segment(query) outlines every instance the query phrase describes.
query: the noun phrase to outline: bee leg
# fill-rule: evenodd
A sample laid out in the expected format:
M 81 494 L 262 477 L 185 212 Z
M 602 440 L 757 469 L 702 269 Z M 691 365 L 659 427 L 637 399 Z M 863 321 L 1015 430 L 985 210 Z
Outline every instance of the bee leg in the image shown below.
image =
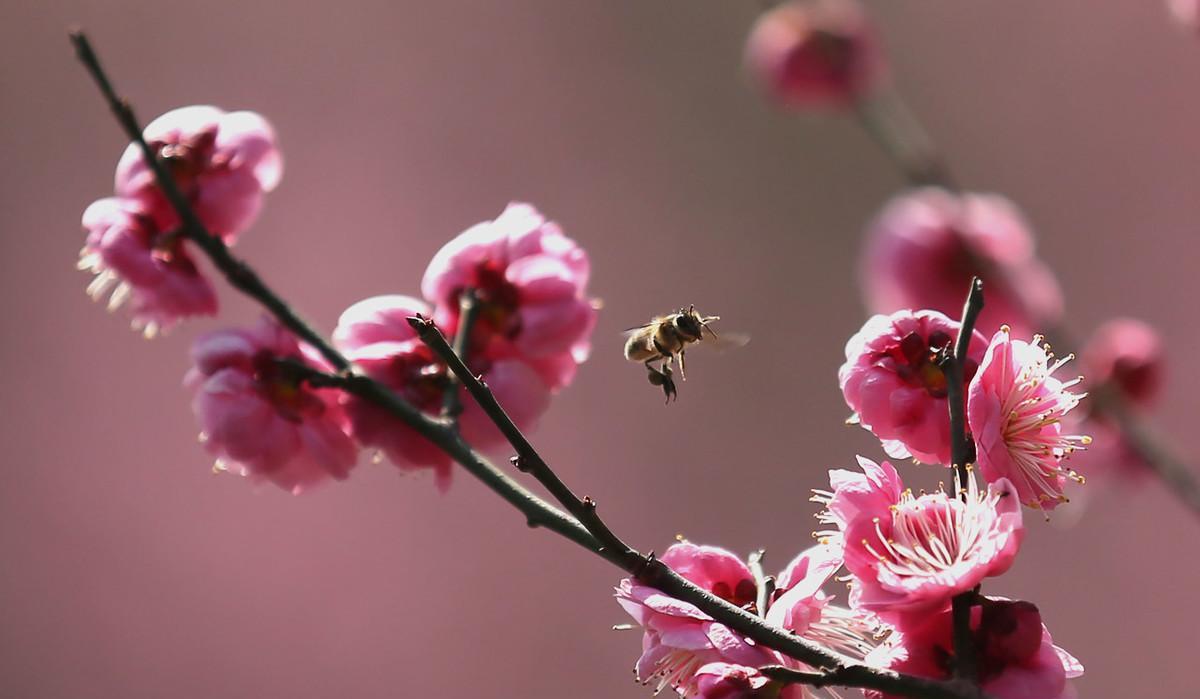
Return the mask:
M 681 349 L 678 355 L 678 362 L 680 373 L 682 380 L 686 381 L 685 367 L 684 362 L 684 350 Z
M 656 368 L 650 364 L 656 360 L 650 360 L 644 363 L 648 371 L 648 379 L 651 384 L 655 386 L 661 386 L 668 401 L 676 394 L 675 384 L 671 375 L 672 371 L 670 366 L 664 362 L 661 369 Z
M 677 399 L 677 392 L 675 383 L 672 377 L 672 371 L 669 363 L 664 363 L 661 374 L 663 391 L 666 399 L 666 403 L 670 403 L 672 399 Z

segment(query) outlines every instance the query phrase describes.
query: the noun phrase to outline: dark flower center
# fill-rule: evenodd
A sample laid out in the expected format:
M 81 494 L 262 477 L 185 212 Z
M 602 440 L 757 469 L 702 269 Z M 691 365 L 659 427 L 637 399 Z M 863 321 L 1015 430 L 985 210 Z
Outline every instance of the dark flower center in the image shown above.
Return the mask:
M 506 279 L 505 272 L 506 266 L 494 260 L 488 260 L 474 267 L 471 273 L 469 287 L 474 290 L 478 304 L 475 323 L 472 332 L 472 346 L 485 344 L 488 337 L 498 334 L 512 340 L 520 333 L 521 327 L 520 317 L 517 312 L 520 305 L 520 290 Z M 453 298 L 457 302 L 464 290 L 460 289 L 455 291 Z
M 757 613 L 757 587 L 754 581 L 750 579 L 742 579 L 732 586 L 727 581 L 720 581 L 715 584 L 710 592 L 735 606 Z
M 167 168 L 176 184 L 185 195 L 189 196 L 193 193 L 199 177 L 207 169 L 211 168 L 216 134 L 215 129 L 209 129 L 186 140 L 172 143 L 162 142 L 155 142 L 151 144 L 162 164 Z
M 264 350 L 256 355 L 252 361 L 253 375 L 260 395 L 271 404 L 279 415 L 290 422 L 299 423 L 306 418 L 319 417 L 325 410 L 325 405 L 313 392 L 305 387 L 297 376 L 278 363 L 276 356 Z

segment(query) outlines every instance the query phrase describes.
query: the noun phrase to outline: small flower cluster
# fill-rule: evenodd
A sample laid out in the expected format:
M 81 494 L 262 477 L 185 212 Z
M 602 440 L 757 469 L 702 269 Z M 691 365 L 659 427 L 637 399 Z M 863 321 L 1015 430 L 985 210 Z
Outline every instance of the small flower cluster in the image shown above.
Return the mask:
M 213 287 L 196 265 L 186 242 L 187 232 L 170 201 L 156 185 L 154 174 L 137 144 L 129 144 L 116 167 L 115 196 L 98 200 L 88 207 L 81 220 L 88 236 L 80 255 L 79 268 L 95 274 L 87 293 L 98 300 L 108 294 L 110 310 L 129 302 L 133 325 L 149 337 L 173 327 L 183 318 L 216 314 L 217 302 Z M 148 124 L 143 134 L 161 166 L 169 173 L 178 191 L 206 228 L 230 245 L 254 222 L 265 194 L 277 185 L 282 175 L 282 161 L 271 126 L 261 116 L 249 111 L 227 112 L 212 106 L 192 106 L 170 111 Z
M 813 497 L 826 506 L 819 518 L 832 528 L 818 533 L 819 543 L 795 558 L 771 584 L 733 554 L 722 549 L 683 542 L 670 547 L 661 560 L 681 576 L 715 596 L 833 652 L 842 660 L 934 679 L 949 679 L 955 670 L 951 601 L 957 595 L 972 594 L 971 638 L 981 689 L 997 699 L 1063 698 L 1074 696 L 1067 680 L 1082 674 L 1082 664 L 1053 643 L 1035 605 L 974 594 L 983 579 L 1003 574 L 1014 561 L 1025 532 L 1014 485 L 1005 478 L 980 490 L 971 471 L 957 496 L 942 491 L 913 495 L 890 464 L 859 459 L 861 472 L 830 471 L 830 489 Z M 642 654 L 634 668 L 638 680 L 660 691 L 669 686 L 682 697 L 736 699 L 838 696 L 835 691 L 773 681 L 759 670 L 768 665 L 815 672 L 819 670 L 753 643 L 694 607 L 630 578 L 621 581 L 616 590 L 617 601 L 643 630 Z M 851 587 L 846 606 L 839 606 L 823 588 L 840 570 L 846 573 Z
M 817 490 L 813 500 L 824 505 L 817 545 L 793 560 L 772 587 L 733 554 L 718 548 L 681 543 L 671 547 L 661 559 L 677 573 L 708 592 L 838 654 L 842 660 L 937 679 L 953 677 L 957 663 L 952 628 L 952 599 L 967 594 L 971 607 L 970 642 L 981 690 L 1000 699 L 1073 697 L 1068 679 L 1082 674 L 1082 665 L 1053 642 L 1035 605 L 979 595 L 983 580 L 1004 574 L 1014 562 L 1025 535 L 1021 504 L 1048 510 L 1059 503 L 1066 472 L 1059 463 L 1075 439 L 1061 434 L 1056 420 L 1079 400 L 1051 376 L 1055 368 L 1043 347 L 1011 339 L 1005 327 L 987 345 L 981 337 L 971 339 L 975 361 L 968 407 L 986 487 L 978 485 L 974 467 L 955 471 L 954 490 L 913 493 L 890 463 L 859 458 L 859 471 L 831 470 L 828 490 Z M 934 311 L 905 311 L 874 319 L 847 345 L 849 358 L 840 375 L 847 398 L 893 450 L 949 452 L 948 433 L 934 423 L 948 423 L 947 375 L 936 358 L 960 331 L 957 323 Z M 818 689 L 778 682 L 759 671 L 766 665 L 818 671 L 745 639 L 691 605 L 672 598 L 631 578 L 620 582 L 616 599 L 643 629 L 643 653 L 636 666 L 637 679 L 660 690 L 670 685 L 683 698 L 817 697 Z M 846 606 L 837 605 L 823 587 L 841 569 L 851 584 Z
M 531 428 L 549 405 L 551 394 L 568 385 L 589 352 L 597 305 L 585 294 L 590 269 L 586 252 L 529 204 L 511 204 L 497 219 L 474 226 L 447 243 L 432 259 L 421 284 L 424 300 L 398 295 L 379 296 L 355 303 L 342 314 L 332 338 L 337 349 L 361 370 L 431 416 L 442 416 L 452 402 L 448 369 L 416 336 L 406 318 L 419 315 L 432 317 L 449 337 L 459 330 L 463 297 L 473 300 L 473 321 L 465 340 L 464 361 L 485 380 L 518 427 Z M 307 381 L 309 372 L 331 369 L 323 358 L 269 318 L 252 327 L 220 330 L 199 337 L 192 350 L 193 367 L 185 377 L 206 449 L 218 458 L 216 466 L 299 493 L 327 479 L 345 479 L 356 463 L 360 447 L 375 449 L 402 470 L 433 468 L 439 488 L 450 484 L 450 458 L 416 431 L 401 424 L 378 406 Z M 149 336 L 191 316 L 216 314 L 217 302 L 211 285 L 190 256 L 187 232 L 136 143 L 129 146 L 117 167 L 117 195 L 89 206 L 82 219 L 88 235 L 79 266 L 97 273 L 88 291 L 95 297 L 112 290 L 110 308 L 130 300 L 134 324 Z M 271 126 L 258 114 L 197 106 L 174 110 L 151 122 L 143 132 L 149 146 L 207 232 L 229 245 L 256 219 L 264 193 L 278 184 L 282 163 Z M 488 448 L 503 439 L 474 403 L 463 401 L 460 434 L 477 447 Z

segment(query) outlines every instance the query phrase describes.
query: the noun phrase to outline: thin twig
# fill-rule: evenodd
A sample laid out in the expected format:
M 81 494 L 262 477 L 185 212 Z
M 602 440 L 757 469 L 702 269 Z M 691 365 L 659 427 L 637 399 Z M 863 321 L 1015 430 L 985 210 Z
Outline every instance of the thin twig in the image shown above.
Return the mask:
M 952 351 L 939 363 L 946 375 L 949 413 L 952 467 L 957 471 L 955 477 L 957 496 L 964 500 L 968 497 L 967 483 L 974 454 L 974 442 L 967 432 L 966 421 L 966 403 L 964 393 L 964 368 L 976 321 L 984 305 L 982 281 L 976 276 L 971 282 L 970 289 L 964 305 L 959 329 Z M 970 626 L 971 609 L 977 597 L 977 589 L 954 596 L 952 604 L 954 658 L 954 678 L 964 682 L 974 682 L 977 675 L 975 652 Z
M 460 295 L 459 323 L 453 346 L 456 355 L 465 358 L 469 356 L 468 351 L 470 338 L 479 310 L 478 298 L 474 289 L 467 288 Z M 460 384 L 455 374 L 451 373 L 448 379 L 442 411 L 442 418 L 447 420 L 456 421 L 462 410 Z
M 640 581 L 680 600 L 690 602 L 716 620 L 761 645 L 813 666 L 837 670 L 850 686 L 879 690 L 905 696 L 943 699 L 977 699 L 978 693 L 947 682 L 938 682 L 857 665 L 843 665 L 840 656 L 768 623 L 692 584 L 651 555 L 643 555 L 623 543 L 601 520 L 590 498 L 578 499 L 547 465 L 511 421 L 479 378 L 472 375 L 438 330 L 428 321 L 421 320 L 413 326 L 440 340 L 439 353 L 518 451 L 518 464 L 536 476 L 575 517 L 571 517 L 525 489 L 478 454 L 447 423 L 425 415 L 385 386 L 358 372 L 351 362 L 288 307 L 246 263 L 232 256 L 222 241 L 207 231 L 148 145 L 128 103 L 118 97 L 82 30 L 69 34 L 79 57 L 95 81 L 128 137 L 138 144 L 159 185 L 182 219 L 186 233 L 209 257 L 231 284 L 265 306 L 282 324 L 320 352 L 338 373 L 324 372 L 298 362 L 285 362 L 296 378 L 317 387 L 336 388 L 381 407 L 435 444 L 482 482 L 525 515 L 530 526 L 542 526 L 609 560 Z

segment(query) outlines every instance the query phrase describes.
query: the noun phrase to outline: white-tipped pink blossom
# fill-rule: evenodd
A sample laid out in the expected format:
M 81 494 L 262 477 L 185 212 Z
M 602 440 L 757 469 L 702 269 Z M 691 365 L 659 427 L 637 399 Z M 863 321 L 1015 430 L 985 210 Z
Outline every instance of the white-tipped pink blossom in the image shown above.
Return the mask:
M 262 116 L 250 111 L 226 112 L 214 106 L 189 106 L 170 111 L 153 120 L 145 127 L 143 135 L 172 178 L 176 186 L 208 230 L 230 242 L 253 222 L 259 211 L 264 193 L 273 190 L 282 176 L 282 158 L 271 126 Z M 160 189 L 137 144 L 129 144 L 118 164 L 115 179 L 117 195 L 137 199 L 154 217 L 158 226 L 167 231 L 179 225 L 179 218 Z
M 1080 447 L 1090 442 L 1089 437 L 1065 433 L 1063 419 L 1079 402 L 1082 396 L 1070 390 L 1080 379 L 1061 381 L 1052 375 L 1072 357 L 1056 359 L 1036 335 L 1031 343 L 1013 339 L 1005 326 L 994 335 L 978 371 L 969 388 L 967 403 L 967 422 L 976 444 L 978 468 L 987 482 L 1006 479 L 1012 483 L 1021 502 L 1031 507 L 1049 510 L 1066 501 L 1064 490 L 1067 480 L 1083 480 L 1062 462 Z
M 95 275 L 88 288 L 89 295 L 98 300 L 107 295 L 109 310 L 125 305 L 130 308 L 134 326 L 148 337 L 169 329 L 186 317 L 212 315 L 217 312 L 217 299 L 212 286 L 193 261 L 181 237 L 162 232 L 139 203 L 128 199 L 106 198 L 94 202 L 83 214 L 82 225 L 88 232 L 85 244 L 80 253 L 79 268 Z
M 990 485 L 985 492 L 978 489 L 973 473 L 968 473 L 962 496 L 940 490 L 917 495 L 905 488 L 894 468 L 887 462 L 877 464 L 860 457 L 861 474 L 844 471 L 830 471 L 831 491 L 819 491 L 815 499 L 827 505 L 821 521 L 834 526 L 833 539 L 843 544 L 845 567 L 853 577 L 850 605 L 890 619 L 909 612 L 935 611 L 946 607 L 954 595 L 974 588 L 984 578 L 1003 574 L 1013 562 L 1024 536 L 1021 509 L 1011 485 L 1004 479 Z
M 473 356 L 485 356 L 495 360 L 520 359 L 533 369 L 552 391 L 569 384 L 577 367 L 590 353 L 590 336 L 596 320 L 596 303 L 585 293 L 591 268 L 585 251 L 530 204 L 512 203 L 494 220 L 473 225 L 440 249 L 429 264 L 421 284 L 422 293 L 434 307 L 434 321 L 449 338 L 458 331 L 461 295 L 468 289 L 476 294 L 478 309 L 467 352 Z
M 185 385 L 193 391 L 193 408 L 202 429 L 202 440 L 207 450 L 219 458 L 218 469 L 231 471 L 255 480 L 265 480 L 296 494 L 329 479 L 344 480 L 357 460 L 357 448 L 346 431 L 348 427 L 335 390 L 310 388 L 278 360 L 289 360 L 324 369 L 322 363 L 272 320 L 266 318 L 251 328 L 222 330 L 198 337 L 191 351 L 194 365 L 185 378 Z
M 950 464 L 951 448 L 947 395 L 947 377 L 937 362 L 938 353 L 952 345 L 959 331 L 959 323 L 936 311 L 901 310 L 889 315 L 875 315 L 846 343 L 845 352 L 846 360 L 838 372 L 839 384 L 848 405 L 855 413 L 854 419 L 881 439 L 885 450 L 891 458 L 907 458 L 911 456 L 924 463 Z M 987 346 L 986 338 L 974 331 L 969 342 L 964 371 L 964 388 L 973 376 Z
M 1024 336 L 1061 318 L 1063 302 L 1059 285 L 1047 266 L 1036 256 L 1032 230 L 1016 206 L 1001 196 L 971 193 L 958 194 L 936 188 L 922 188 L 905 192 L 892 199 L 869 227 L 860 266 L 860 279 L 870 311 L 885 314 L 904 309 L 932 309 L 958 318 L 972 278 L 978 276 L 985 284 L 986 303 L 976 325 L 986 336 L 1006 323 Z

